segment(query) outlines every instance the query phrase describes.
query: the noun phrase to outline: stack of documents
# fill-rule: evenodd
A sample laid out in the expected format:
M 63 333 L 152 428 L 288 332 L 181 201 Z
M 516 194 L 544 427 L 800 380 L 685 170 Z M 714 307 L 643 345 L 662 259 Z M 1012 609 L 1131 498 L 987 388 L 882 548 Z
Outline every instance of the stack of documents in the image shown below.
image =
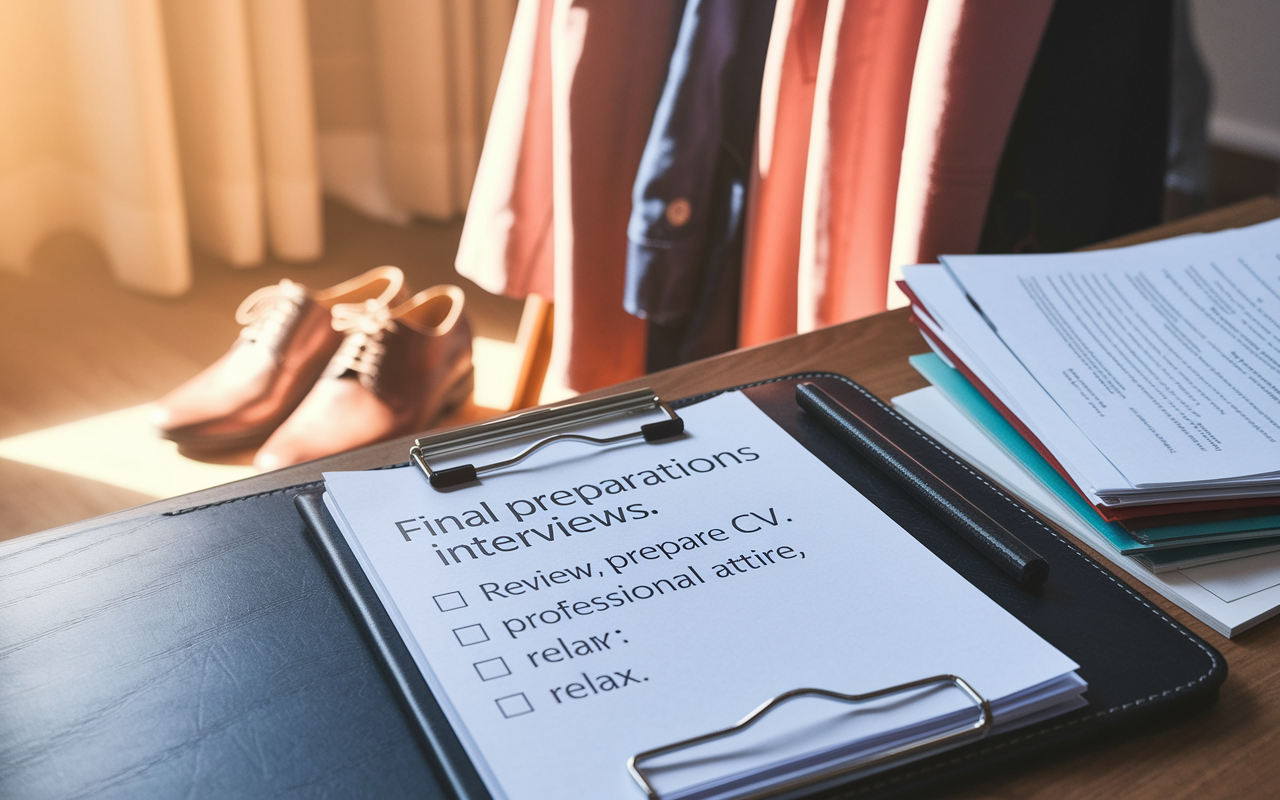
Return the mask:
M 490 794 L 495 798 L 640 797 L 626 765 L 632 755 L 730 726 L 763 702 L 803 686 L 856 695 L 938 675 L 957 675 L 990 702 L 993 731 L 1013 729 L 1085 705 L 1078 665 L 940 560 L 739 393 L 730 392 L 682 409 L 687 434 L 661 444 L 594 448 L 566 443 L 539 451 L 518 466 L 451 491 L 434 490 L 415 467 L 326 475 L 325 503 Z M 854 707 L 815 697 L 788 702 L 743 734 L 656 759 L 652 779 L 663 798 L 720 798 L 758 791 L 840 764 L 969 727 L 983 714 L 965 692 L 936 686 Z M 635 419 L 579 430 L 600 437 L 635 429 Z
M 1018 467 L 1014 471 L 987 458 L 969 458 L 1043 513 L 1141 574 L 1165 576 L 1159 589 L 1226 634 L 1242 629 L 1280 609 L 1280 597 L 1268 595 L 1280 578 L 1280 504 L 1280 221 L 1241 229 L 1189 236 L 1121 249 L 1072 254 L 943 257 L 942 264 L 907 267 L 904 272 L 916 322 L 937 354 L 912 360 L 937 392 L 896 400 L 902 411 L 942 440 L 986 438 Z M 1208 566 L 1236 588 L 1198 586 L 1208 594 L 1192 603 L 1196 590 L 1174 592 L 1175 579 Z M 1247 598 L 1250 611 L 1225 614 L 1225 606 Z M 939 401 L 963 412 L 955 417 L 939 410 Z

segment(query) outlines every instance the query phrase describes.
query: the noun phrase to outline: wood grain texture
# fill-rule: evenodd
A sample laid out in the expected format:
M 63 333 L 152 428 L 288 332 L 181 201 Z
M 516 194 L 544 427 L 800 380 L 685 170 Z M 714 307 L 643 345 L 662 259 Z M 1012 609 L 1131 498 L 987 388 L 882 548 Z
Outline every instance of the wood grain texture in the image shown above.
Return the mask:
M 1280 787 L 1280 678 L 1280 623 L 1271 621 L 1228 641 L 1137 583 L 1119 577 L 1218 648 L 1228 661 L 1230 672 L 1218 703 L 1200 714 L 1164 726 L 1088 744 L 1072 752 L 1045 757 L 952 789 L 947 795 L 959 798 L 1084 798 L 1117 797 L 1165 800 L 1176 798 L 1271 797 Z M 908 311 L 902 309 L 664 371 L 611 389 L 615 391 L 647 384 L 666 397 L 674 398 L 807 370 L 833 371 L 854 378 L 883 399 L 923 386 L 925 382 L 907 365 L 906 356 L 928 349 L 908 320 Z M 409 440 L 403 439 L 114 515 L 122 518 L 151 510 L 182 508 L 315 479 L 322 470 L 364 468 L 405 461 Z M 1280 202 L 1267 197 L 1223 209 L 1115 242 L 1130 244 L 1198 230 L 1207 231 L 1259 222 L 1280 216 Z

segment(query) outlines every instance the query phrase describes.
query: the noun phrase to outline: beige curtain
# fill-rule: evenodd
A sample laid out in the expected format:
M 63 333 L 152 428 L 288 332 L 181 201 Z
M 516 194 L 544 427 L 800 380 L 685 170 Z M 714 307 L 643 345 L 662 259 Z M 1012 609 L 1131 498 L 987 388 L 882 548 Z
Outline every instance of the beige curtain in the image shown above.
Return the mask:
M 98 241 L 122 284 L 161 295 L 180 295 L 190 284 L 188 236 L 196 245 L 236 267 L 258 264 L 269 251 L 282 260 L 306 261 L 322 253 L 321 191 L 379 218 L 405 222 L 413 214 L 445 219 L 464 209 L 514 10 L 512 0 L 6 0 L 0 3 L 0 268 L 22 270 L 39 242 L 54 231 L 76 230 Z
M 0 265 L 23 268 L 32 251 L 49 232 L 64 229 L 80 230 L 95 239 L 105 251 L 120 282 L 164 295 L 184 292 L 190 281 L 182 195 L 159 7 L 156 2 L 69 2 L 62 0 L 9 0 L 0 3 Z
M 310 0 L 310 34 L 317 100 L 318 145 L 324 191 L 371 215 L 402 222 L 412 214 L 444 219 L 465 210 L 483 141 L 488 112 L 493 99 L 515 13 L 514 0 Z

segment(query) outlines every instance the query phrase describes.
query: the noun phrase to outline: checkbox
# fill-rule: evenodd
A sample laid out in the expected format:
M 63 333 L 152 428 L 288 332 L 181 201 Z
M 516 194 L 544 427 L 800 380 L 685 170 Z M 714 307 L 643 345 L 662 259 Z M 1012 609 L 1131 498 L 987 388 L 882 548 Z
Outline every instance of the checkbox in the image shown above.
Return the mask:
M 499 708 L 505 718 L 510 718 L 533 712 L 534 709 L 524 693 L 519 693 L 499 698 L 495 701 Z
M 481 624 L 478 624 L 452 629 L 461 646 L 468 646 L 488 641 L 489 637 Z
M 478 662 L 473 665 L 482 680 L 487 681 L 510 675 L 511 671 L 505 661 L 501 656 Z
M 445 612 L 466 607 L 467 604 L 460 591 L 455 591 L 433 596 L 433 598 L 440 611 Z

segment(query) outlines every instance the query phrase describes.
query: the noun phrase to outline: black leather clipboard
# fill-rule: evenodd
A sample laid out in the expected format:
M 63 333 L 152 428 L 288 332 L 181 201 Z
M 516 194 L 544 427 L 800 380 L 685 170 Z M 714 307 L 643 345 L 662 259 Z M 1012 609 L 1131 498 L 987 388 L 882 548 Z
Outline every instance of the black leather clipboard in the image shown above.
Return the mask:
M 312 484 L 60 535 L 56 532 L 0 545 L 0 797 L 312 796 L 322 794 L 388 797 L 486 797 L 447 725 L 413 681 L 421 681 L 363 580 L 331 526 Z M 783 378 L 743 388 L 753 402 L 961 574 L 1079 663 L 1089 686 L 1087 709 L 822 792 L 823 797 L 885 796 L 919 789 L 1019 758 L 1185 713 L 1213 700 L 1227 670 L 1218 652 L 1134 592 L 852 382 L 827 374 Z M 870 421 L 941 478 L 962 491 L 1050 560 L 1052 574 L 1042 592 L 1027 593 L 852 451 L 826 434 L 794 404 L 794 383 L 813 380 Z M 295 509 L 295 498 L 314 528 L 311 533 Z

